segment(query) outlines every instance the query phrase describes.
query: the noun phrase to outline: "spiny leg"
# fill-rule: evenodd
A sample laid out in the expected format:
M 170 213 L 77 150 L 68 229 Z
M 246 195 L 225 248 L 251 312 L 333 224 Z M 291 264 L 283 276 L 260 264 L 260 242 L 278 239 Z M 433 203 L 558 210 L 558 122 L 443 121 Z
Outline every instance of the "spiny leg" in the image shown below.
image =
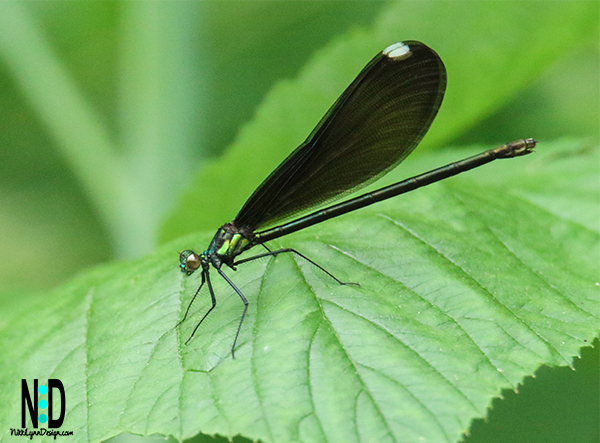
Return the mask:
M 190 309 L 197 296 L 205 283 L 205 275 L 203 270 L 202 273 L 202 277 L 201 284 L 195 293 L 187 308 L 184 316 L 182 320 L 178 322 L 176 326 L 174 327 L 176 328 L 182 324 L 185 320 L 186 319 Z
M 325 273 L 338 283 L 342 285 L 354 285 L 359 286 L 359 283 L 347 282 L 343 282 L 336 277 L 326 269 L 309 258 L 296 250 L 292 248 L 283 248 L 275 251 L 271 251 L 267 248 L 268 252 L 260 254 L 234 262 L 234 266 L 261 258 L 271 256 L 275 256 L 281 253 L 287 253 L 289 252 L 294 253 L 301 257 L 305 260 L 312 264 Z
M 202 285 L 206 281 L 210 294 L 212 302 L 212 306 L 205 314 L 200 321 L 196 326 L 188 339 L 185 343 L 186 346 L 193 337 L 200 326 L 205 319 L 216 306 L 216 299 L 212 285 L 210 281 L 210 278 L 208 270 L 202 270 Z M 197 292 L 198 294 L 200 287 Z M 187 311 L 186 314 L 187 316 Z
M 234 353 L 235 346 L 240 333 L 241 327 L 247 312 L 248 306 L 248 302 L 247 300 L 241 291 L 227 276 L 221 269 L 216 269 L 219 273 L 225 280 L 234 290 L 242 300 L 244 304 L 244 309 L 239 323 L 234 341 L 231 350 L 232 358 L 235 358 Z M 210 281 L 208 281 L 209 288 L 211 288 Z

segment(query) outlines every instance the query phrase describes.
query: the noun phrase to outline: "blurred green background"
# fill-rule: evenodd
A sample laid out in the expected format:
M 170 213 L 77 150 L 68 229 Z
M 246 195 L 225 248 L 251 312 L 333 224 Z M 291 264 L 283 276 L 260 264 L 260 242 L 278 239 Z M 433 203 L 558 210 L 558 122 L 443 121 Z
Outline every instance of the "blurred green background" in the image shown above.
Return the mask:
M 276 117 L 263 116 L 282 111 L 269 106 L 299 77 L 319 74 L 325 87 L 330 76 L 338 75 L 336 54 L 345 41 L 366 41 L 343 72 L 347 84 L 379 49 L 403 38 L 422 40 L 438 52 L 448 67 L 449 85 L 445 102 L 422 146 L 413 155 L 432 149 L 478 143 L 489 147 L 525 136 L 544 141 L 561 138 L 600 140 L 599 2 L 423 2 L 265 1 L 233 2 L 0 2 L 0 294 L 42 292 L 101 262 L 144 255 L 159 243 L 198 230 L 213 230 L 233 216 L 258 181 L 307 135 L 325 110 L 309 111 L 310 104 L 300 97 L 289 112 L 307 117 L 306 127 L 285 128 L 294 134 L 291 142 L 271 143 L 263 148 L 271 154 L 248 152 L 243 177 L 231 162 L 258 128 L 252 121 L 274 122 L 262 130 L 277 134 Z M 489 427 L 495 435 L 514 435 L 513 419 L 499 420 L 505 434 Z M 565 391 L 597 392 L 588 385 L 594 375 Z M 327 107 L 341 90 L 332 91 L 319 105 Z M 596 357 L 588 361 L 588 371 L 598 370 Z M 242 186 L 231 179 L 253 176 Z M 481 423 L 475 423 L 473 434 L 482 432 Z M 546 404 L 565 404 L 560 398 Z
M 380 27 L 386 21 L 397 30 L 398 39 L 421 39 L 438 51 L 448 67 L 449 83 L 447 99 L 423 149 L 433 149 L 428 140 L 439 141 L 439 147 L 475 143 L 490 145 L 532 135 L 540 141 L 570 136 L 598 141 L 599 102 L 598 2 L 408 2 L 404 3 L 323 1 L 250 2 L 49 2 L 3 2 L 0 6 L 0 244 L 1 252 L 0 291 L 38 291 L 53 287 L 83 269 L 104 261 L 141 256 L 161 242 L 190 231 L 218 228 L 192 215 L 186 220 L 184 192 L 202 193 L 202 183 L 194 182 L 208 164 L 214 164 L 237 137 L 242 126 L 252 120 L 261 102 L 279 81 L 297 77 L 310 62 L 339 42 Z M 460 70 L 482 77 L 519 78 L 508 95 L 494 98 L 494 88 L 465 79 Z M 511 59 L 500 60 L 482 36 L 498 32 L 510 47 Z M 214 218 L 224 223 L 252 189 L 243 188 L 229 206 L 215 207 Z M 535 60 L 519 57 L 519 45 L 530 39 L 550 49 Z M 461 67 L 461 54 L 484 53 L 488 62 Z M 356 58 L 356 67 L 348 70 L 350 80 L 380 47 Z M 512 13 L 524 37 L 502 31 Z M 295 147 L 271 146 L 275 164 Z M 452 115 L 453 103 L 459 102 L 474 115 Z M 471 23 L 475 17 L 486 17 L 472 30 L 460 29 L 463 22 Z M 490 95 L 489 106 L 469 105 L 469 100 L 482 102 L 482 91 Z M 520 79 L 519 71 L 530 63 L 537 67 Z M 552 53 L 552 48 L 567 40 L 572 43 Z

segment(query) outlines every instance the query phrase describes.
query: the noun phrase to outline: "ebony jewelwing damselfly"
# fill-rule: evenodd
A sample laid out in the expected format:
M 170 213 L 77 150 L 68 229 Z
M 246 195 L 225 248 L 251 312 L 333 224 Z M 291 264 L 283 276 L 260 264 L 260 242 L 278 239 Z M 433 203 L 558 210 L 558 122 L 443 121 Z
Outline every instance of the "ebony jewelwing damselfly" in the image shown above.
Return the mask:
M 271 251 L 265 243 L 329 219 L 404 193 L 480 166 L 499 158 L 511 158 L 531 153 L 537 142 L 532 139 L 519 140 L 351 199 L 285 222 L 289 219 L 362 188 L 387 173 L 405 159 L 419 143 L 429 128 L 440 107 L 446 89 L 446 70 L 440 58 L 431 48 L 417 41 L 406 41 L 389 46 L 372 59 L 328 111 L 305 141 L 288 156 L 262 183 L 250 197 L 232 222 L 221 226 L 204 252 L 200 255 L 188 249 L 180 254 L 180 269 L 188 275 L 201 268 L 202 281 L 178 326 L 186 319 L 193 302 L 206 282 L 213 304 L 196 326 L 186 343 L 192 338 L 203 321 L 216 306 L 216 299 L 210 278 L 209 268 L 213 266 L 243 301 L 244 307 L 231 350 L 233 357 L 235 347 L 248 306 L 246 297 L 221 269 L 224 264 L 234 270 L 237 265 L 261 258 L 289 252 L 296 254 L 319 268 L 340 284 L 345 284 L 325 269 L 294 249 L 288 248 Z M 266 252 L 236 261 L 239 255 L 257 245 L 264 245 Z

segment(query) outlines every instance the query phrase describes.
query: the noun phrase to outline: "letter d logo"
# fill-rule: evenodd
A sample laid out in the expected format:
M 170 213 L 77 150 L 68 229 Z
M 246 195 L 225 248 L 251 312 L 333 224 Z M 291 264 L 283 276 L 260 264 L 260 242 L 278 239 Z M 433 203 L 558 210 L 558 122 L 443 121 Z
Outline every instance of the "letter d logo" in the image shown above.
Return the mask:
M 48 382 L 48 428 L 56 428 L 60 427 L 63 423 L 65 415 L 66 407 L 66 399 L 64 387 L 61 381 L 57 379 L 49 379 Z M 56 419 L 53 418 L 53 389 L 58 389 L 60 396 L 60 416 Z

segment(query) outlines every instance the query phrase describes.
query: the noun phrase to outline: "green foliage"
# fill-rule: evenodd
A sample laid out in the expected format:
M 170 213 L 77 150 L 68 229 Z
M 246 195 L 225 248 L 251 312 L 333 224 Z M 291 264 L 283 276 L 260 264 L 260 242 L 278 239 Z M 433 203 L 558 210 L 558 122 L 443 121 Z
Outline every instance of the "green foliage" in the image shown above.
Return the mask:
M 179 192 L 190 186 L 190 178 L 208 156 L 221 152 L 234 136 L 240 124 L 250 118 L 257 103 L 278 78 L 293 76 L 315 49 L 350 27 L 368 24 L 382 5 L 376 2 L 287 2 L 273 8 L 273 2 L 0 2 L 0 144 L 3 153 L 0 163 L 0 242 L 3 254 L 11 257 L 0 270 L 0 288 L 36 290 L 52 287 L 85 267 L 116 257 L 140 256 L 154 247 L 162 219 L 169 215 Z M 30 273 L 30 250 L 53 259 L 44 266 Z M 309 18 L 317 16 L 324 21 L 316 23 Z
M 439 53 L 448 70 L 448 90 L 440 111 L 430 131 L 415 155 L 428 148 L 443 146 L 511 99 L 514 94 L 536 79 L 554 63 L 576 48 L 591 44 L 591 39 L 597 37 L 597 17 L 592 20 L 586 11 L 589 5 L 556 4 L 554 9 L 535 3 L 511 3 L 502 8 L 495 2 L 482 2 L 462 7 L 444 2 L 437 7 L 425 6 L 419 2 L 391 4 L 371 29 L 347 33 L 316 54 L 294 81 L 281 82 L 272 90 L 258 110 L 256 118 L 242 129 L 235 142 L 218 161 L 203 168 L 182 198 L 178 207 L 163 227 L 161 234 L 163 240 L 173 239 L 197 229 L 218 226 L 232 218 L 252 191 L 285 156 L 304 139 L 339 95 L 370 58 L 389 43 L 408 38 L 424 41 Z M 533 124 L 528 127 L 509 128 L 501 133 L 485 134 L 496 143 L 504 143 L 513 139 L 534 136 L 544 141 L 544 131 Z M 451 39 L 431 23 L 461 23 L 452 33 Z M 549 36 L 549 30 L 565 32 L 558 38 Z M 575 28 L 563 29 L 566 16 Z M 585 74 L 570 72 L 570 82 Z M 526 103 L 528 113 L 535 112 L 535 106 Z M 592 125 L 594 134 L 598 133 L 596 121 Z M 590 109 L 590 117 L 597 115 L 597 110 Z M 581 40 L 582 33 L 590 38 Z M 593 81 L 597 90 L 596 74 Z
M 59 378 L 65 383 L 68 405 L 64 429 L 74 430 L 74 441 L 100 441 L 121 433 L 170 435 L 180 439 L 201 433 L 266 441 L 456 441 L 505 389 L 515 389 L 541 365 L 567 366 L 598 333 L 598 261 L 600 208 L 598 182 L 598 2 L 250 2 L 154 3 L 154 9 L 131 3 L 15 3 L 0 8 L 1 145 L 0 234 L 4 255 L 13 258 L 0 269 L 1 287 L 36 288 L 51 284 L 117 251 L 124 257 L 149 248 L 157 234 L 166 244 L 143 258 L 98 267 L 53 290 L 38 295 L 2 290 L 0 298 L 0 442 L 11 439 L 6 428 L 20 425 L 20 378 Z M 376 185 L 396 181 L 516 138 L 534 137 L 541 142 L 535 155 L 503 161 L 292 235 L 272 246 L 296 247 L 343 280 L 360 282 L 360 287 L 339 286 L 313 266 L 289 256 L 261 260 L 227 272 L 251 301 L 234 361 L 229 353 L 243 304 L 213 271 L 218 306 L 188 346 L 183 344 L 211 302 L 204 288 L 184 325 L 174 328 L 199 284 L 199 275 L 186 278 L 176 269 L 176 250 L 205 248 L 217 227 L 230 219 L 254 188 L 309 132 L 344 87 L 378 50 L 403 38 L 422 40 L 439 52 L 450 74 L 447 97 L 423 145 L 403 164 Z M 221 157 L 207 166 L 200 163 L 223 148 L 273 83 L 256 114 Z M 540 396 L 533 405 L 515 408 L 520 417 L 549 406 Z M 476 148 L 432 151 L 447 145 L 479 144 Z M 550 430 L 556 419 L 528 418 Z M 473 443 L 486 427 L 478 423 L 468 441 Z M 598 382 L 589 370 L 585 387 Z M 503 428 L 512 426 L 512 418 L 504 416 Z
M 351 214 L 285 238 L 281 243 L 305 252 L 342 279 L 359 282 L 361 287 L 339 286 L 308 263 L 287 255 L 241 266 L 237 272 L 227 271 L 250 300 L 249 314 L 241 333 L 236 359 L 231 359 L 230 348 L 242 308 L 239 298 L 216 274 L 212 274 L 219 304 L 188 346 L 182 345 L 210 302 L 206 292 L 202 292 L 189 319 L 179 329 L 174 327 L 198 285 L 200 276 L 183 277 L 173 262 L 174 250 L 208 244 L 211 232 L 179 239 L 140 260 L 98 268 L 43 297 L 2 310 L 1 364 L 3 368 L 0 416 L 5 423 L 18 423 L 20 412 L 17 378 L 58 378 L 67 384 L 69 407 L 64 429 L 75 430 L 76 441 L 100 441 L 123 431 L 144 434 L 160 433 L 186 439 L 198 433 L 243 436 L 264 441 L 414 441 L 420 437 L 432 441 L 457 441 L 473 417 L 483 417 L 491 399 L 504 388 L 514 388 L 541 365 L 570 365 L 579 348 L 593 339 L 598 329 L 598 229 L 576 215 L 563 216 L 564 202 L 553 200 L 557 187 L 577 188 L 570 203 L 575 206 L 598 198 L 597 171 L 599 149 L 572 142 L 541 145 L 536 156 L 507 160 Z M 438 165 L 439 155 L 425 155 L 410 164 L 412 169 L 426 170 Z M 475 151 L 453 153 L 462 157 Z

